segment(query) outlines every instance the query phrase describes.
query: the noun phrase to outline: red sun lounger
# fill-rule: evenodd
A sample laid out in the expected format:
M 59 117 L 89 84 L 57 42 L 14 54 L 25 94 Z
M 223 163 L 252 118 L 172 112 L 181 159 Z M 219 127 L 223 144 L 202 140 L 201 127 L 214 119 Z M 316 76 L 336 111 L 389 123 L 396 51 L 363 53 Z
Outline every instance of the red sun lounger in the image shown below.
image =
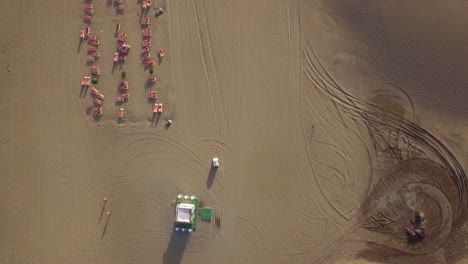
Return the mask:
M 158 112 L 161 113 L 162 113 L 163 109 L 163 107 L 162 103 L 159 103 L 158 108 Z
M 116 62 L 118 61 L 118 53 L 114 53 L 113 61 Z
M 121 119 L 123 117 L 123 113 L 124 109 L 121 107 L 118 112 L 118 118 Z
M 83 39 L 86 37 L 85 32 L 84 30 L 80 30 L 80 32 L 79 36 L 82 40 Z
M 93 46 L 89 46 L 88 49 L 88 51 L 91 51 L 89 52 L 93 51 L 97 51 L 97 47 Z
M 149 52 L 150 48 L 148 47 L 143 47 L 141 51 L 142 54 L 146 52 Z
M 90 84 L 91 78 L 88 76 L 84 76 L 82 82 L 81 80 L 81 85 L 84 86 L 89 86 Z
M 142 17 L 140 21 L 141 25 L 148 25 L 149 23 L 149 17 L 144 17 L 143 19 Z
M 115 0 L 113 1 L 117 4 L 122 4 L 123 2 L 123 0 Z
M 119 4 L 117 7 L 117 10 L 121 10 L 121 11 L 125 10 L 125 6 L 123 4 Z
M 120 33 L 121 25 L 120 24 L 116 24 L 115 31 L 116 33 Z
M 153 114 L 156 114 L 157 113 L 159 108 L 159 104 L 154 104 L 153 107 Z
M 124 102 L 124 98 L 120 96 L 119 95 L 116 99 L 116 103 L 117 102 L 119 103 Z
M 151 47 L 151 41 L 147 39 L 146 39 L 142 42 L 142 46 L 145 47 Z
M 129 99 L 129 94 L 125 93 L 120 95 L 122 96 L 121 97 L 124 99 Z
M 151 99 L 156 100 L 157 98 L 157 91 L 150 91 L 148 95 L 148 98 Z
M 95 94 L 96 98 L 97 98 L 102 101 L 104 100 L 104 95 L 100 93 L 97 93 Z
M 94 87 L 92 87 L 90 91 L 92 95 L 93 94 L 95 95 L 99 93 L 99 91 Z
M 143 36 L 146 37 L 150 37 L 151 35 L 151 29 L 149 28 L 145 29 L 143 31 Z
M 88 62 L 93 62 L 97 59 L 96 58 L 92 56 L 88 56 L 87 61 Z
M 88 15 L 85 15 L 84 18 L 85 21 L 91 22 L 92 20 L 92 16 Z
M 158 51 L 158 55 L 161 59 L 162 58 L 164 57 L 164 53 L 162 49 L 159 49 Z
M 94 35 L 89 35 L 88 37 L 88 41 L 92 41 L 97 40 L 97 37 Z
M 93 8 L 93 5 L 91 4 L 85 4 L 84 7 L 87 8 Z
M 92 66 L 91 71 L 92 74 L 96 75 L 100 75 L 100 70 L 98 66 Z
M 120 90 L 128 90 L 129 86 L 128 88 L 128 82 L 124 81 L 121 81 L 120 86 Z
M 157 77 L 153 76 L 149 78 L 148 81 L 149 83 L 153 83 L 156 82 L 156 78 Z
M 90 55 L 96 58 L 100 57 L 100 53 L 99 52 L 95 52 Z
M 97 107 L 95 108 L 94 109 L 94 116 L 99 117 L 103 115 L 103 112 L 101 107 Z
M 98 39 L 94 40 L 91 42 L 91 45 L 96 46 L 98 46 L 100 43 Z
M 96 98 L 95 100 L 94 98 L 94 102 L 97 106 L 101 106 L 102 105 L 102 101 Z
M 143 59 L 145 60 L 150 58 L 150 53 L 147 53 L 143 55 Z
M 141 1 L 141 7 L 142 9 L 146 9 L 147 6 L 146 1 L 142 0 L 144 1 Z
M 152 3 L 152 1 L 151 0 L 147 0 L 146 3 L 146 7 L 149 8 L 150 8 L 150 7 Z
M 92 14 L 93 12 L 93 8 L 85 8 L 85 12 L 89 14 Z
M 119 33 L 118 37 L 118 41 L 124 42 L 125 41 L 126 41 L 127 34 L 125 33 Z
M 148 67 L 150 67 L 154 65 L 154 62 L 152 61 L 148 61 L 144 64 Z

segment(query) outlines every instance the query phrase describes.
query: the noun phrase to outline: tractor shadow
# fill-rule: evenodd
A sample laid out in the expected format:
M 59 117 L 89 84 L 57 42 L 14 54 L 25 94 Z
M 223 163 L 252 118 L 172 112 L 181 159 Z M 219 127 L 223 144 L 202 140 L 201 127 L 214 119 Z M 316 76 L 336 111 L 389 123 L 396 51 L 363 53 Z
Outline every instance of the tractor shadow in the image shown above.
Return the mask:
M 188 232 L 178 232 L 174 230 L 173 229 L 172 233 L 167 249 L 163 256 L 163 264 L 180 264 L 181 262 L 186 248 L 190 233 Z

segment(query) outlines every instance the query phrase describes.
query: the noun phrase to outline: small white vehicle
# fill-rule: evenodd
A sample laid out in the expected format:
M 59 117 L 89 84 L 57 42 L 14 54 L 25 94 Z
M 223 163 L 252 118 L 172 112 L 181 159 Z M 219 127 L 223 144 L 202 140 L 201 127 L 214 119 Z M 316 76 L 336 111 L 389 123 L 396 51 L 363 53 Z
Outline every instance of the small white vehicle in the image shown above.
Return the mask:
M 212 166 L 216 168 L 219 167 L 219 160 L 216 156 L 215 158 L 213 158 L 212 162 Z

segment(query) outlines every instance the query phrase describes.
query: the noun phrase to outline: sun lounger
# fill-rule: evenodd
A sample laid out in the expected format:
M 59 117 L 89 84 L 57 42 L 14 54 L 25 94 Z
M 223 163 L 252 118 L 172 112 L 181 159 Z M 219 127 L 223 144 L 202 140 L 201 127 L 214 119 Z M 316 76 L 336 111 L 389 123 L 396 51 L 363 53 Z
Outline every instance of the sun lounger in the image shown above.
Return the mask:
M 114 53 L 113 61 L 116 62 L 118 61 L 118 53 Z
M 92 56 L 96 58 L 100 57 L 100 53 L 96 51 L 97 52 L 92 53 L 91 57 Z
M 125 33 L 119 33 L 118 37 L 118 41 L 124 42 L 125 41 L 126 41 L 127 34 Z
M 123 117 L 123 113 L 124 109 L 121 107 L 118 112 L 118 118 L 121 119 Z
M 85 15 L 84 18 L 85 21 L 91 22 L 92 20 L 92 16 L 88 15 Z
M 156 114 L 158 112 L 159 104 L 155 103 L 153 106 L 153 114 Z
M 152 61 L 148 61 L 144 64 L 148 67 L 150 67 L 154 65 L 154 62 Z
M 92 95 L 93 94 L 95 95 L 99 93 L 99 91 L 94 87 L 92 87 L 90 91 Z
M 120 89 L 123 90 L 128 90 L 129 86 L 128 88 L 128 82 L 124 81 L 121 81 L 120 85 Z
M 162 113 L 163 109 L 163 107 L 162 103 L 159 103 L 158 108 L 157 112 L 158 111 L 160 113 Z
M 148 98 L 151 99 L 156 100 L 157 98 L 157 91 L 150 91 L 148 95 Z
M 96 98 L 97 98 L 102 101 L 103 99 L 104 101 L 104 95 L 100 93 L 97 93 L 95 94 Z
M 124 98 L 120 96 L 119 95 L 116 99 L 116 103 L 117 102 L 119 103 L 124 102 Z
M 122 96 L 121 97 L 124 99 L 129 99 L 129 94 L 125 93 L 120 95 Z
M 142 47 L 149 47 L 147 48 L 151 47 L 151 41 L 146 39 L 142 42 Z
M 125 10 L 125 6 L 123 4 L 119 4 L 117 7 L 117 11 L 118 10 L 122 11 Z
M 120 55 L 119 58 L 119 60 L 124 61 L 126 60 L 127 56 L 125 55 Z
M 162 58 L 164 57 L 164 53 L 162 49 L 159 49 L 158 51 L 158 55 L 161 59 Z
M 84 7 L 87 8 L 93 8 L 93 5 L 91 4 L 84 4 Z
M 143 47 L 141 51 L 142 54 L 146 52 L 149 52 L 150 48 L 148 47 Z
M 97 40 L 97 37 L 94 35 L 89 35 L 88 37 L 88 41 L 92 41 Z
M 150 53 L 147 53 L 143 55 L 143 59 L 145 59 L 145 60 L 150 58 Z
M 152 1 L 151 0 L 147 0 L 146 3 L 146 7 L 149 9 L 151 6 Z
M 100 44 L 99 40 L 97 38 L 95 41 L 94 39 L 91 43 L 91 45 L 96 46 Z
M 148 25 L 149 23 L 149 17 L 144 17 L 143 19 L 142 17 L 140 21 L 141 25 Z
M 89 14 L 92 14 L 93 12 L 93 8 L 85 8 L 85 12 Z
M 123 0 L 115 0 L 113 1 L 117 4 L 122 4 L 123 2 Z
M 153 76 L 149 78 L 148 81 L 149 83 L 153 83 L 156 82 L 156 78 L 157 77 Z
M 91 77 L 89 76 L 84 76 L 82 82 L 81 80 L 81 85 L 84 86 L 89 86 L 91 81 Z
M 103 112 L 101 107 L 97 107 L 95 108 L 94 109 L 94 116 L 99 117 L 103 115 Z
M 147 6 L 146 1 L 142 0 L 141 3 L 141 7 L 142 9 L 146 9 Z
M 97 47 L 93 46 L 89 46 L 88 49 L 89 52 L 92 52 L 97 51 Z
M 94 103 L 99 106 L 103 105 L 102 104 L 102 101 L 96 98 L 95 100 L 94 98 Z
M 100 75 L 100 71 L 98 66 L 92 66 L 91 71 L 92 74 L 96 75 Z
M 84 30 L 80 30 L 80 32 L 79 36 L 82 40 L 83 39 L 86 37 L 85 32 Z
M 86 36 L 89 36 L 90 32 L 90 28 L 89 27 L 85 27 L 84 32 Z
M 92 56 L 88 56 L 87 58 L 87 62 L 93 62 L 97 59 L 96 58 Z
M 118 33 L 120 33 L 121 25 L 120 24 L 116 24 L 115 32 Z
M 143 36 L 146 37 L 150 37 L 151 35 L 151 29 L 149 28 L 145 29 L 143 31 Z

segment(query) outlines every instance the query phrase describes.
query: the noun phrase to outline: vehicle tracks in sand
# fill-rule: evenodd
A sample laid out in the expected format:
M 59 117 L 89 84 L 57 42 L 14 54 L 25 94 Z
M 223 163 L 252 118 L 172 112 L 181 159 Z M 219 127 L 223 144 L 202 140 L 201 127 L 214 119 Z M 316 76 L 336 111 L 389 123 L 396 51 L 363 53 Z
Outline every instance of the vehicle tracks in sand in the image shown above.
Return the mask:
M 446 185 L 453 187 L 455 195 L 451 200 L 449 206 L 454 209 L 453 218 L 454 227 L 458 225 L 466 218 L 468 201 L 467 192 L 468 186 L 466 176 L 458 161 L 448 148 L 438 139 L 427 131 L 407 120 L 395 117 L 392 113 L 387 113 L 375 106 L 364 103 L 347 92 L 334 80 L 321 64 L 309 43 L 304 52 L 306 58 L 305 65 L 305 75 L 318 89 L 326 94 L 340 107 L 346 109 L 345 111 L 350 117 L 366 124 L 370 132 L 370 126 L 377 125 L 395 129 L 411 138 L 424 149 L 428 156 L 435 160 L 444 167 L 447 173 L 445 177 Z M 378 206 L 374 205 L 367 208 L 369 213 L 362 213 L 351 219 L 344 225 L 340 231 L 332 235 L 326 242 L 319 246 L 319 252 L 313 260 L 314 262 L 324 255 L 332 248 L 348 237 L 352 233 L 367 219 L 378 210 Z M 449 232 L 447 228 L 452 222 L 445 222 L 445 228 L 438 236 L 443 238 L 438 241 L 435 246 L 428 246 L 423 249 L 407 251 L 410 253 L 416 254 L 433 250 L 442 244 Z M 435 197 L 440 197 L 447 196 L 449 191 L 436 184 L 435 188 L 441 191 L 442 196 L 438 195 L 434 192 Z M 386 203 L 391 195 L 387 193 L 388 189 L 385 189 L 380 196 Z M 450 210 L 444 211 L 447 215 L 446 217 L 451 218 Z M 402 180 L 397 188 L 403 188 Z M 309 51 L 313 51 L 314 57 L 309 55 Z M 395 248 L 395 245 L 388 244 L 386 245 Z M 422 179 L 423 184 L 428 179 Z M 428 190 L 433 187 L 429 187 L 425 190 Z M 405 251 L 401 246 L 400 250 Z

